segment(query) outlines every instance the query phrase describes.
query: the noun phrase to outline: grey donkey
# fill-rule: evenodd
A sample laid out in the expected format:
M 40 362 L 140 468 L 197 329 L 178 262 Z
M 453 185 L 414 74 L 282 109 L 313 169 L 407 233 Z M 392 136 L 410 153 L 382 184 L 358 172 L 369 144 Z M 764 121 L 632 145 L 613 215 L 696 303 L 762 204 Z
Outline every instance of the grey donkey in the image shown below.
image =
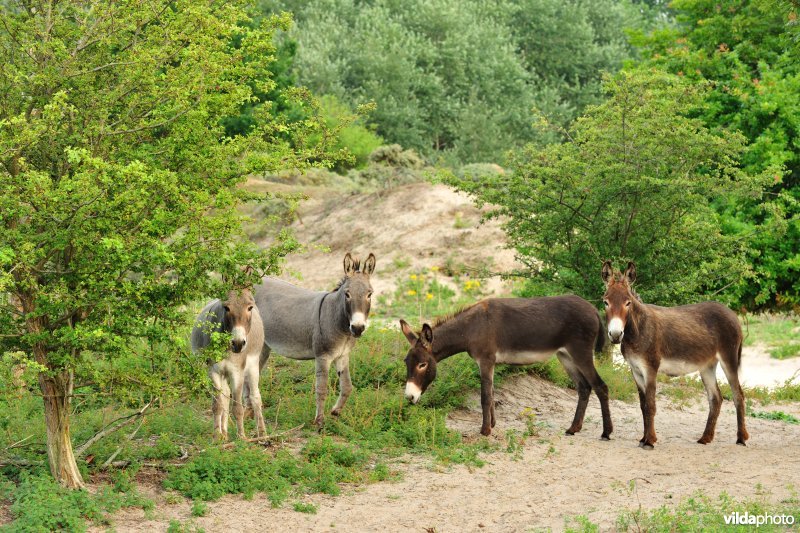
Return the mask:
M 324 420 L 324 406 L 328 391 L 327 385 L 330 366 L 335 366 L 339 380 L 339 397 L 330 414 L 338 417 L 352 390 L 349 368 L 349 355 L 357 340 L 367 328 L 373 290 L 369 280 L 376 263 L 375 255 L 369 254 L 363 265 L 348 252 L 344 258 L 344 276 L 334 290 L 321 292 L 308 290 L 278 279 L 267 279 L 255 289 L 255 301 L 263 319 L 265 341 L 260 363 L 262 369 L 272 351 L 289 358 L 300 360 L 314 360 L 316 372 L 316 409 L 315 424 L 321 426 Z M 249 390 L 255 390 L 254 386 L 248 385 Z

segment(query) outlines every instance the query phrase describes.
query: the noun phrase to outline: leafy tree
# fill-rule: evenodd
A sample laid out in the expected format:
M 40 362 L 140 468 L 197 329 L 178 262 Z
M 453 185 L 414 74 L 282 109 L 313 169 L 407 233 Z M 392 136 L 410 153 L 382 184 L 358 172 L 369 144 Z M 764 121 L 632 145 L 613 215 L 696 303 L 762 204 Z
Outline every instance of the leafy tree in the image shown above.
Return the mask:
M 246 134 L 227 138 L 221 118 L 235 115 L 256 90 L 268 95 L 275 83 L 264 73 L 274 57 L 273 31 L 288 27 L 289 17 L 274 17 L 252 25 L 243 0 L 221 3 L 186 0 L 152 0 L 144 2 L 3 3 L 0 31 L 0 314 L 0 350 L 41 370 L 38 379 L 44 403 L 49 464 L 53 476 L 68 487 L 82 487 L 70 436 L 71 401 L 81 378 L 118 391 L 129 377 L 144 394 L 163 394 L 185 355 L 186 313 L 181 306 L 222 290 L 222 284 L 209 278 L 209 271 L 222 272 L 241 284 L 245 276 L 237 265 L 251 264 L 258 275 L 274 269 L 281 257 L 295 246 L 290 238 L 263 252 L 244 240 L 235 207 L 248 196 L 237 187 L 248 173 L 305 164 L 310 159 L 330 165 L 325 144 L 305 141 L 325 127 L 310 105 L 307 120 L 292 125 L 269 114 L 267 105 L 253 111 L 258 117 Z M 125 359 L 132 367 L 120 368 L 116 361 Z M 303 92 L 291 93 L 296 101 Z
M 757 173 L 769 168 L 784 167 L 785 171 L 776 173 L 763 202 L 722 203 L 717 207 L 726 217 L 726 231 L 752 239 L 751 261 L 758 275 L 737 287 L 740 301 L 749 306 L 800 305 L 800 121 L 800 36 L 798 24 L 800 4 L 787 0 L 726 0 L 710 2 L 705 0 L 674 0 L 671 5 L 677 17 L 678 27 L 638 36 L 635 41 L 641 48 L 645 65 L 662 69 L 695 82 L 709 85 L 699 116 L 708 128 L 727 128 L 740 131 L 749 142 L 740 160 L 749 172 Z
M 563 124 L 574 118 L 586 104 L 599 102 L 601 71 L 617 71 L 633 49 L 626 43 L 625 26 L 650 27 L 639 7 L 626 0 L 567 0 L 503 0 L 488 3 L 476 0 L 443 0 L 427 1 L 285 0 L 262 3 L 265 11 L 290 10 L 299 20 L 290 35 L 297 43 L 296 71 L 298 79 L 319 94 L 331 94 L 352 107 L 374 101 L 378 107 L 371 116 L 379 134 L 389 142 L 412 148 L 431 158 L 445 158 L 445 162 L 503 161 L 506 151 L 534 140 L 544 142 L 558 138 L 531 127 L 534 107 Z
M 533 146 L 517 155 L 513 175 L 496 175 L 478 180 L 450 177 L 448 181 L 475 196 L 480 202 L 498 205 L 492 215 L 507 217 L 505 228 L 531 280 L 527 291 L 533 295 L 571 291 L 596 302 L 598 295 L 601 260 L 636 261 L 641 272 L 639 286 L 644 298 L 664 305 L 696 300 L 696 293 L 718 291 L 750 273 L 744 257 L 744 241 L 723 234 L 719 216 L 709 204 L 719 197 L 757 196 L 763 177 L 753 177 L 740 170 L 737 162 L 745 145 L 741 133 L 711 131 L 686 114 L 701 103 L 706 89 L 701 85 L 690 85 L 678 77 L 654 71 L 638 70 L 622 73 L 605 81 L 606 102 L 589 108 L 568 133 L 569 142 L 540 149 Z

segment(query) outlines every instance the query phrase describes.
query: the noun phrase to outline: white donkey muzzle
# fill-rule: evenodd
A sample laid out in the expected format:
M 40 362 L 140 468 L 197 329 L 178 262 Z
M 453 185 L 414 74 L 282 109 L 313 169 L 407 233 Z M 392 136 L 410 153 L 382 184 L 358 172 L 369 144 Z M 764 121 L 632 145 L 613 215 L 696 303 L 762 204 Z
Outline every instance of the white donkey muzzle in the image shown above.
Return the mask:
M 621 342 L 624 335 L 624 323 L 620 318 L 616 317 L 609 321 L 608 326 L 608 336 L 612 343 L 617 344 Z
M 238 326 L 233 328 L 231 332 L 232 336 L 231 343 L 231 350 L 235 353 L 240 353 L 244 348 L 246 344 L 247 336 L 244 327 Z
M 405 389 L 405 397 L 411 401 L 414 405 L 418 402 L 422 392 L 419 386 L 414 383 L 410 381 L 407 381 Z
M 365 314 L 361 312 L 356 312 L 351 316 L 350 323 L 350 332 L 356 337 L 360 337 L 366 329 L 368 325 Z

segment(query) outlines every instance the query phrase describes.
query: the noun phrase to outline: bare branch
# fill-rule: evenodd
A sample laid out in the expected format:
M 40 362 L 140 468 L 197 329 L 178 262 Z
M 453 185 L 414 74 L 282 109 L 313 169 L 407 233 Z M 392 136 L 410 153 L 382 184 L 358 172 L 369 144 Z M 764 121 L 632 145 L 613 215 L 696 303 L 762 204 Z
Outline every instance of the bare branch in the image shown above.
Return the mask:
M 89 447 L 103 438 L 134 422 L 143 415 L 156 399 L 155 397 L 138 411 L 132 414 L 117 419 L 108 424 L 100 431 L 80 446 L 75 449 L 75 457 L 81 457 L 88 451 Z M 116 423 L 121 421 L 121 423 Z

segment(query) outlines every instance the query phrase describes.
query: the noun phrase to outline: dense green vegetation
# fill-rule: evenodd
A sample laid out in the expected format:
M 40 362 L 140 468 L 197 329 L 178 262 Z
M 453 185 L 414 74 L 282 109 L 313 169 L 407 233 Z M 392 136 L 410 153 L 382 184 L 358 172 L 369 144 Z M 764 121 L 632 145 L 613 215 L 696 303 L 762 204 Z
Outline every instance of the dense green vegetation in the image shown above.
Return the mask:
M 699 119 L 686 117 L 687 112 L 701 104 L 706 88 L 687 83 L 680 77 L 648 69 L 628 70 L 605 81 L 606 99 L 602 104 L 590 107 L 568 132 L 569 141 L 519 153 L 514 173 L 474 179 L 451 176 L 447 181 L 477 197 L 478 201 L 500 206 L 492 214 L 506 217 L 505 229 L 531 280 L 526 291 L 538 295 L 574 292 L 591 301 L 599 300 L 599 266 L 604 258 L 633 258 L 640 264 L 639 290 L 645 300 L 667 304 L 691 301 L 697 293 L 721 290 L 733 279 L 752 276 L 745 258 L 746 243 L 725 233 L 711 202 L 724 197 L 729 203 L 759 195 L 764 175 L 750 176 L 739 168 L 738 161 L 744 144 L 742 136 L 734 131 L 711 132 Z
M 679 75 L 693 83 L 710 86 L 701 107 L 693 111 L 710 129 L 733 129 L 742 133 L 747 140 L 740 163 L 746 172 L 757 173 L 767 170 L 773 175 L 763 197 L 741 202 L 720 202 L 716 207 L 724 218 L 726 232 L 747 240 L 749 244 L 748 258 L 757 276 L 734 285 L 731 297 L 752 310 L 755 306 L 797 306 L 800 302 L 800 91 L 800 6 L 791 0 L 727 0 L 711 2 L 703 0 L 676 0 L 670 4 L 677 16 L 678 24 L 674 27 L 646 35 L 642 33 L 634 40 L 644 56 L 643 64 Z
M 571 1 L 555 0 L 506 0 L 488 3 L 472 0 L 402 1 L 377 1 L 331 0 L 321 1 L 287 0 L 261 3 L 268 13 L 286 9 L 294 14 L 297 23 L 288 34 L 297 47 L 294 71 L 298 81 L 320 94 L 331 94 L 352 106 L 372 101 L 378 105 L 371 117 L 379 134 L 389 141 L 416 150 L 435 160 L 442 157 L 451 164 L 487 161 L 502 162 L 507 151 L 532 140 L 550 140 L 558 137 L 532 128 L 534 106 L 561 125 L 576 117 L 586 104 L 599 102 L 601 72 L 618 70 L 634 53 L 624 34 L 627 27 L 650 28 L 656 16 L 645 6 L 624 0 Z

